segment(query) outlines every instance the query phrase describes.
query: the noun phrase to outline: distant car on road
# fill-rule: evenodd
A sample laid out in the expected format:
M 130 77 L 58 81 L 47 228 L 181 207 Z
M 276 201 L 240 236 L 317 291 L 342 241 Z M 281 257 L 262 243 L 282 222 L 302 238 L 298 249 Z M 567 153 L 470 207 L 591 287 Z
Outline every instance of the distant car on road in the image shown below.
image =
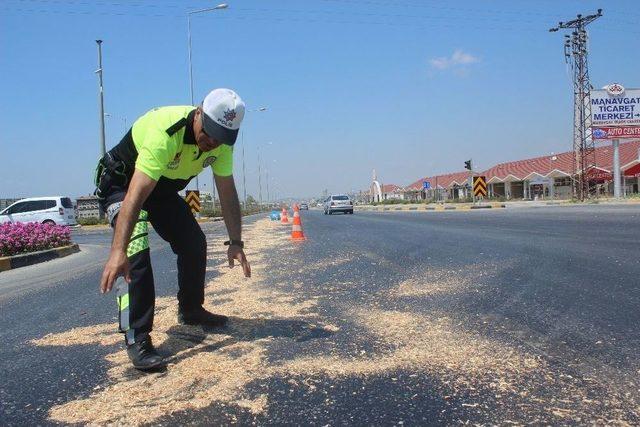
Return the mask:
M 301 203 L 300 206 L 300 210 L 308 210 L 309 208 L 308 204 L 304 203 Z
M 28 198 L 14 203 L 0 213 L 0 223 L 4 223 L 9 222 L 13 223 L 18 222 L 35 222 L 62 225 L 77 225 L 76 215 L 73 203 L 69 197 L 55 196 L 50 197 Z
M 330 215 L 336 212 L 342 212 L 346 214 L 353 214 L 353 203 L 347 195 L 331 195 L 325 200 L 324 205 L 324 215 L 328 214 Z

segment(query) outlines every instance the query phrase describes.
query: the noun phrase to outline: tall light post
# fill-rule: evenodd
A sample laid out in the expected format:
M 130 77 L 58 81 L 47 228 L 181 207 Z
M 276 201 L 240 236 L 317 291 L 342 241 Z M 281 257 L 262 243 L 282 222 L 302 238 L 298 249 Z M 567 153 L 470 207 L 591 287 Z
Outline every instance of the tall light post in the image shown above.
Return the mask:
M 103 42 L 102 40 L 96 40 L 97 45 L 98 49 L 98 68 L 95 72 L 99 77 L 99 95 L 100 117 L 100 128 L 101 156 L 104 156 L 106 152 L 105 132 L 104 117 L 104 100 L 103 96 L 104 92 L 103 85 L 103 78 L 102 55 L 102 51 L 101 46 Z
M 260 145 L 257 146 L 258 156 L 258 169 L 259 197 L 259 204 L 261 207 L 262 203 L 262 195 L 261 176 L 261 168 L 260 149 Z
M 269 173 L 268 166 L 265 171 L 266 175 L 266 192 L 267 200 L 267 204 L 268 206 L 270 202 L 269 191 Z
M 265 170 L 266 176 L 266 186 L 267 200 L 267 204 L 269 204 L 271 200 L 269 190 L 269 167 L 267 166 Z M 276 163 L 276 161 L 274 158 L 271 162 Z M 271 144 L 273 143 L 268 143 Z
M 193 73 L 192 70 L 192 53 L 191 30 L 191 16 L 195 14 L 203 13 L 211 11 L 219 10 L 228 8 L 228 4 L 223 3 L 214 7 L 202 9 L 191 11 L 187 13 L 188 29 L 188 48 L 189 70 L 190 92 L 191 105 L 194 105 Z M 197 174 L 196 177 L 196 190 L 199 190 L 199 182 Z M 215 181 L 215 177 L 211 179 Z M 212 195 L 213 193 L 213 187 L 212 189 Z M 215 187 L 215 182 L 214 183 L 214 189 Z
M 242 155 L 242 160 L 243 182 L 243 199 L 245 207 L 246 207 L 247 196 L 246 191 L 246 177 L 245 158 L 245 154 L 244 131 L 244 127 L 241 131 Z M 256 109 L 246 110 L 246 112 L 262 112 L 267 111 L 267 107 L 263 106 Z M 259 152 L 258 155 L 259 157 Z
M 260 149 L 260 145 L 257 146 L 258 152 L 258 170 L 259 190 L 259 201 L 261 205 L 262 203 L 262 191 L 261 170 L 261 162 Z M 272 142 L 268 142 L 267 145 L 272 145 Z M 268 182 L 267 185 L 268 187 Z

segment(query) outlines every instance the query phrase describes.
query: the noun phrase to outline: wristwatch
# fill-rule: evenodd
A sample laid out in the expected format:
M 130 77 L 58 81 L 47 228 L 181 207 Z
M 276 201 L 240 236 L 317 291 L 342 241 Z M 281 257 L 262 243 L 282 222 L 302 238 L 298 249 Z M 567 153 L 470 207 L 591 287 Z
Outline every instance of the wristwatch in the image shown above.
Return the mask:
M 227 240 L 229 241 L 225 241 L 224 244 L 226 246 L 239 246 L 240 248 L 244 248 L 244 242 L 240 240 Z

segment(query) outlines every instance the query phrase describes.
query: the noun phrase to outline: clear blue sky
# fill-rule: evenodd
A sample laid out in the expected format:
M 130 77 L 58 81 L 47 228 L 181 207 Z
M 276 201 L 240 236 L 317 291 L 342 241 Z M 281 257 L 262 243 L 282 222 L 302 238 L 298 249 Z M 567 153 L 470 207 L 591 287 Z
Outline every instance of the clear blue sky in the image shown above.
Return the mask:
M 246 114 L 244 129 L 248 194 L 258 197 L 257 149 L 260 145 L 263 164 L 268 166 L 271 191 L 279 196 L 306 196 L 368 188 L 374 167 L 383 182 L 405 185 L 423 176 L 460 170 L 469 157 L 482 169 L 499 162 L 571 150 L 572 87 L 563 56 L 563 34 L 547 32 L 555 23 L 604 8 L 604 16 L 590 26 L 590 73 L 595 87 L 617 80 L 628 87 L 639 87 L 640 1 L 540 0 L 536 1 L 322 0 L 229 0 L 229 9 L 195 16 L 192 21 L 195 92 L 198 101 L 213 87 L 235 88 L 250 108 L 269 107 L 267 112 Z M 103 39 L 105 103 L 108 149 L 117 143 L 127 124 L 154 106 L 189 104 L 186 12 L 218 4 L 199 0 L 142 1 L 4 0 L 0 4 L 0 197 L 59 194 L 75 196 L 91 193 L 93 169 L 99 154 L 99 117 L 97 95 L 97 38 Z M 237 144 L 234 176 L 242 193 L 242 145 Z M 206 170 L 200 178 L 211 189 L 211 173 Z M 263 174 L 263 199 L 267 193 Z

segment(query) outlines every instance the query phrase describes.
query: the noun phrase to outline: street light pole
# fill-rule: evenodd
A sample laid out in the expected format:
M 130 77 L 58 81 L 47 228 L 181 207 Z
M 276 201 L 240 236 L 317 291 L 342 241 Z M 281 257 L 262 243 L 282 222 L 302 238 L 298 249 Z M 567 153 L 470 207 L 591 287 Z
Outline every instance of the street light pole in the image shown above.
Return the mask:
M 259 188 L 259 203 L 261 206 L 262 202 L 262 195 L 261 176 L 261 166 L 260 149 L 260 145 L 257 146 L 258 156 L 258 168 Z
M 228 8 L 228 4 L 223 3 L 211 8 L 202 9 L 198 10 L 187 12 L 188 30 L 188 49 L 189 71 L 190 95 L 191 105 L 194 105 L 194 99 L 193 76 L 192 63 L 191 20 L 191 15 L 201 13 Z M 199 180 L 196 174 L 196 190 L 199 190 Z M 215 186 L 215 183 L 214 181 L 212 191 L 212 197 Z M 215 177 L 212 172 L 212 180 L 215 181 Z M 215 206 L 215 200 L 214 202 L 214 208 Z
M 268 205 L 270 201 L 269 192 L 269 174 L 268 167 L 265 172 L 266 172 L 266 187 L 267 199 L 267 203 Z
M 266 174 L 266 185 L 267 199 L 267 203 L 270 203 L 271 199 L 269 189 L 269 171 L 270 165 L 269 167 L 269 163 L 267 160 L 267 166 L 265 170 Z M 271 162 L 276 163 L 276 161 L 274 158 Z M 271 142 L 268 144 L 270 145 L 273 143 Z
M 98 68 L 96 71 L 99 77 L 99 90 L 100 112 L 100 134 L 101 152 L 101 156 L 104 156 L 106 154 L 105 131 L 104 115 L 103 82 L 102 54 L 101 48 L 102 40 L 96 40 L 97 45 L 98 49 Z
M 246 179 L 245 158 L 245 149 L 244 136 L 244 132 L 242 129 L 241 133 L 242 153 L 242 157 L 243 189 L 243 196 L 244 208 L 246 209 L 247 196 L 246 191 Z
M 244 127 L 241 131 L 242 155 L 242 159 L 243 181 L 243 195 L 245 207 L 246 207 L 247 198 L 246 191 L 246 179 L 245 158 L 245 154 L 244 131 Z M 246 112 L 263 112 L 267 110 L 267 107 L 263 106 L 256 109 L 246 110 Z M 258 160 L 260 163 L 259 150 L 259 146 L 258 149 Z M 260 165 L 259 168 L 260 171 Z M 261 195 L 260 198 L 261 200 Z

